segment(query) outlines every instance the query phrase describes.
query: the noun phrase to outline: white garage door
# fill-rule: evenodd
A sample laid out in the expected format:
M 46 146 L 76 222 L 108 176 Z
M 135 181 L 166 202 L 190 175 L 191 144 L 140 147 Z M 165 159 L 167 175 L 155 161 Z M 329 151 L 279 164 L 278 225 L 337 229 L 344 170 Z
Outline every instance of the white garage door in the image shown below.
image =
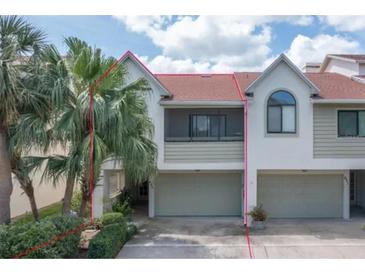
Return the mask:
M 216 173 L 214 174 L 162 174 L 157 177 L 155 184 L 155 212 L 157 216 L 237 216 L 241 215 L 241 187 L 242 181 L 240 173 Z
M 306 218 L 329 217 L 342 217 L 342 209 L 343 199 L 342 194 L 343 188 L 342 175 L 258 175 L 258 204 L 263 204 L 263 208 L 268 212 L 269 217 L 274 218 Z

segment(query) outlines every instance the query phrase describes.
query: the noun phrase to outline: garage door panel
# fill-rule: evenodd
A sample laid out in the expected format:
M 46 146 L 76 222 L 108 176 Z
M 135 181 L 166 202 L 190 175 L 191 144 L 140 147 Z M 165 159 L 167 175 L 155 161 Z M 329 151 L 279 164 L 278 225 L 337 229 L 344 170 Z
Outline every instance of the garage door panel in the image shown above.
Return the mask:
M 337 217 L 342 217 L 342 175 L 258 175 L 258 204 L 262 203 L 264 208 L 268 213 L 269 217 L 276 218 L 296 218 Z
M 157 216 L 239 216 L 241 213 L 241 174 L 237 173 L 226 173 L 222 174 L 162 174 L 156 179 L 155 188 L 155 210 Z

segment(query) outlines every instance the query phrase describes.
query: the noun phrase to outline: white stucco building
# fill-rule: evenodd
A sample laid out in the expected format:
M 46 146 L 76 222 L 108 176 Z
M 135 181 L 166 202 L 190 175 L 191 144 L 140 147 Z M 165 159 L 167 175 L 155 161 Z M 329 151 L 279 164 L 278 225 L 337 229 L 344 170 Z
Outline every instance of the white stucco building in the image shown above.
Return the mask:
M 148 109 L 155 126 L 154 140 L 158 148 L 158 175 L 144 185 L 135 187 L 132 182 L 125 182 L 122 165 L 105 164 L 102 178 L 94 191 L 94 216 L 100 216 L 106 208 L 105 201 L 124 187 L 134 189 L 136 198 L 148 201 L 149 216 L 241 216 L 260 203 L 272 218 L 350 218 L 352 207 L 365 208 L 365 85 L 362 81 L 364 55 L 328 55 L 318 70 L 303 73 L 284 54 L 277 58 L 267 69 L 260 73 L 240 72 L 229 74 L 153 74 L 130 52 L 126 52 L 123 61 L 128 70 L 128 81 L 143 77 L 148 80 L 152 88 L 148 103 Z

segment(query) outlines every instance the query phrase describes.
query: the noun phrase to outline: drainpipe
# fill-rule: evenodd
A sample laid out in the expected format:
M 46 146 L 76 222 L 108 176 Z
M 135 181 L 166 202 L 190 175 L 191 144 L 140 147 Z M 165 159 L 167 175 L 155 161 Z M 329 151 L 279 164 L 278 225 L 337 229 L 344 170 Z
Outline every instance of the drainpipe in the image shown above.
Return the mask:
M 243 95 L 242 91 L 238 83 L 238 81 L 234 73 L 233 76 L 233 80 L 235 84 L 237 91 L 241 101 L 244 108 L 244 198 L 244 223 L 247 227 L 248 223 L 248 211 L 247 213 L 248 208 L 247 195 L 248 195 L 247 191 L 248 187 L 247 188 L 248 179 L 247 172 L 248 172 L 247 168 L 248 168 L 248 133 L 247 131 L 248 127 L 248 103 L 247 99 L 244 98 Z
M 244 198 L 244 218 L 245 232 L 245 236 L 248 246 L 248 250 L 250 259 L 253 259 L 254 257 L 251 245 L 250 236 L 249 238 L 248 217 L 248 203 L 247 199 L 248 193 L 248 174 L 247 176 L 248 170 L 248 100 L 243 97 L 243 94 L 236 77 L 234 73 L 233 76 L 233 80 L 237 89 L 239 96 L 244 108 Z

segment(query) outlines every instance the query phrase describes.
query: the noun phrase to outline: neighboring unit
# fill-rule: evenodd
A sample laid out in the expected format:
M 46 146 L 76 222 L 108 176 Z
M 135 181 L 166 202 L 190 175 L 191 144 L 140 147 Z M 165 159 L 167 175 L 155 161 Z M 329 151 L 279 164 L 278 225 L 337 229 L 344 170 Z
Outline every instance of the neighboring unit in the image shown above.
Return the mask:
M 107 201 L 118 192 L 109 190 L 126 188 L 133 192 L 136 199 L 148 201 L 149 216 L 244 216 L 244 173 L 247 173 L 247 195 L 248 210 L 262 203 L 270 218 L 350 218 L 350 208 L 359 213 L 365 206 L 365 83 L 361 82 L 365 55 L 328 55 L 322 64 L 307 65 L 305 74 L 285 56 L 281 54 L 264 72 L 242 72 L 227 74 L 153 74 L 130 52 L 126 52 L 123 61 L 128 71 L 128 82 L 143 77 L 148 80 L 152 89 L 148 101 L 148 109 L 155 126 L 154 140 L 158 148 L 158 176 L 139 187 L 125 179 L 122 165 L 117 166 L 111 161 L 105 163 L 102 178 L 95 188 L 94 203 L 94 213 L 97 218 L 110 206 Z M 244 117 L 244 100 L 248 101 L 247 126 Z

